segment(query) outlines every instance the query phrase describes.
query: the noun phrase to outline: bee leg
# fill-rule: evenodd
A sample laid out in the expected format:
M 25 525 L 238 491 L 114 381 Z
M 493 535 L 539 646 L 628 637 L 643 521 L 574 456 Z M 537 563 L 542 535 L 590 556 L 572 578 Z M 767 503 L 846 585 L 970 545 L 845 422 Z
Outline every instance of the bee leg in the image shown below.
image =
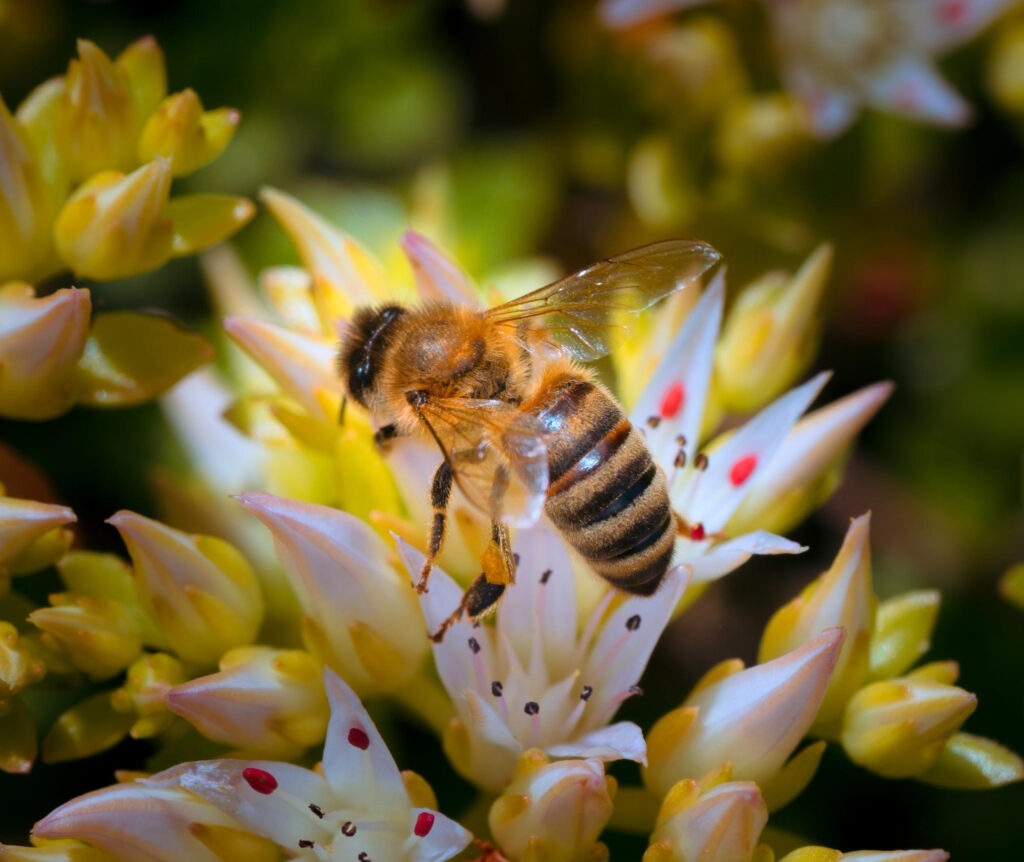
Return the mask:
M 433 510 L 433 517 L 429 537 L 428 555 L 424 562 L 416 588 L 418 593 L 426 593 L 430 573 L 443 545 L 447 527 L 447 510 L 452 490 L 453 474 L 450 462 L 446 458 L 439 466 L 434 475 L 431 488 L 431 503 Z
M 392 423 L 380 427 L 374 434 L 373 438 L 375 443 L 378 448 L 384 449 L 386 443 L 400 436 L 401 436 L 396 425 Z
M 483 575 L 492 585 L 504 585 L 514 583 L 516 566 L 515 556 L 512 551 L 510 538 L 507 526 L 497 521 L 491 521 L 492 537 L 484 552 L 482 560 Z
M 452 614 L 442 622 L 439 628 L 430 637 L 436 643 L 441 643 L 448 629 L 465 615 L 472 623 L 477 623 L 496 609 L 498 603 L 505 591 L 506 587 L 504 583 L 499 584 L 491 583 L 487 578 L 486 574 L 481 573 L 465 591 L 458 606 Z

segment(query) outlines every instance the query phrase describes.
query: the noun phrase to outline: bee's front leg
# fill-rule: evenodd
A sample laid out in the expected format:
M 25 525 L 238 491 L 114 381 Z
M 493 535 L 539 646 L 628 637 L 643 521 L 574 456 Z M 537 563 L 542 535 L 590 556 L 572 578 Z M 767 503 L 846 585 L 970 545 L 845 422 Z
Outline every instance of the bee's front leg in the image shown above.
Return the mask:
M 452 614 L 442 622 L 439 628 L 430 637 L 436 643 L 441 643 L 448 629 L 466 615 L 471 622 L 478 622 L 495 610 L 506 589 L 506 583 L 491 583 L 485 574 L 481 572 L 465 591 L 458 606 Z
M 449 461 L 445 458 L 435 472 L 431 487 L 431 503 L 433 514 L 428 543 L 428 553 L 422 567 L 416 589 L 418 593 L 426 593 L 430 573 L 437 558 L 443 547 L 447 526 L 447 510 L 452 490 L 453 474 Z

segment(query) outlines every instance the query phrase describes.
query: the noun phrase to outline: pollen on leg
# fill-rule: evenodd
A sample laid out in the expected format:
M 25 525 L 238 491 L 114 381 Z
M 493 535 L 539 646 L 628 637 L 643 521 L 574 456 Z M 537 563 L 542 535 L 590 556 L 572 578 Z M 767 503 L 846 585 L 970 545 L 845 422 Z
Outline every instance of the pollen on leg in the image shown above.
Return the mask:
M 755 469 L 758 463 L 757 455 L 749 454 L 738 459 L 732 466 L 729 473 L 729 478 L 732 485 L 737 487 L 747 480 Z
M 663 395 L 659 408 L 661 416 L 667 419 L 675 417 L 683 406 L 685 398 L 685 392 L 683 384 L 677 381 L 670 386 Z
M 353 746 L 362 750 L 366 750 L 369 746 L 370 742 L 369 737 L 363 729 L 358 727 L 351 727 L 347 736 L 348 743 Z
M 264 770 L 252 767 L 248 767 L 243 770 L 242 775 L 244 779 L 253 790 L 264 795 L 268 795 L 274 792 L 278 788 L 278 783 L 272 774 Z

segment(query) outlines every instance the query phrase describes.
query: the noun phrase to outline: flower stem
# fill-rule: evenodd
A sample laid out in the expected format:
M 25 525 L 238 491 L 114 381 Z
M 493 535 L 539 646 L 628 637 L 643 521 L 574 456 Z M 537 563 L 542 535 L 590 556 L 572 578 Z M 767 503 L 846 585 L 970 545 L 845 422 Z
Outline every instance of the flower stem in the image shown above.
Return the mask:
M 446 693 L 438 683 L 421 672 L 413 677 L 402 686 L 391 693 L 395 700 L 421 720 L 440 737 L 444 733 L 454 713 L 451 703 Z
M 632 786 L 620 786 L 614 798 L 614 809 L 608 827 L 626 833 L 646 835 L 653 830 L 658 810 L 658 799 L 644 787 Z

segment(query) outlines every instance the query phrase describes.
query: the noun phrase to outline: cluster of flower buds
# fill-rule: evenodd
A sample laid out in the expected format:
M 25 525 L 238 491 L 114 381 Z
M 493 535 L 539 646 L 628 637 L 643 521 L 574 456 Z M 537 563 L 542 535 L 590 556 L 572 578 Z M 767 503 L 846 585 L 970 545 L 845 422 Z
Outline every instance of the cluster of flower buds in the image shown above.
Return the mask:
M 216 158 L 228 145 L 240 118 L 234 109 L 205 111 L 196 93 L 189 89 L 167 96 L 163 54 L 153 38 L 144 38 L 127 47 L 114 61 L 91 41 L 79 40 L 77 59 L 71 60 L 66 74 L 38 86 L 12 114 L 0 98 L 0 174 L 7 178 L 0 186 L 0 232 L 6 237 L 0 252 L 0 283 L 14 279 L 37 280 L 69 268 L 77 276 L 100 280 L 120 278 L 156 269 L 173 256 L 187 255 L 228 237 L 253 216 L 255 207 L 245 199 L 209 193 L 170 197 L 171 178 L 188 174 Z

